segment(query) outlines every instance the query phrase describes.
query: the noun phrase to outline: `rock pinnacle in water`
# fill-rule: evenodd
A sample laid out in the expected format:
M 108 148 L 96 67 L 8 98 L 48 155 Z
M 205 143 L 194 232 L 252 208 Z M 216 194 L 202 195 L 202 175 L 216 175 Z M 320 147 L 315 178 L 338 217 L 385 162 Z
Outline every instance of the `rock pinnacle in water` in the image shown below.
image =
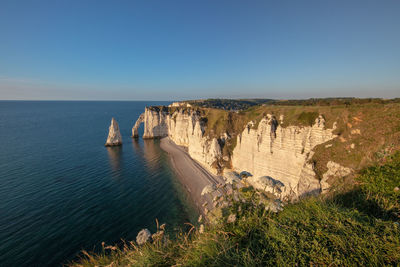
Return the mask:
M 112 118 L 110 127 L 109 128 L 109 132 L 107 140 L 105 146 L 118 146 L 122 145 L 122 139 L 117 121 L 113 118 Z

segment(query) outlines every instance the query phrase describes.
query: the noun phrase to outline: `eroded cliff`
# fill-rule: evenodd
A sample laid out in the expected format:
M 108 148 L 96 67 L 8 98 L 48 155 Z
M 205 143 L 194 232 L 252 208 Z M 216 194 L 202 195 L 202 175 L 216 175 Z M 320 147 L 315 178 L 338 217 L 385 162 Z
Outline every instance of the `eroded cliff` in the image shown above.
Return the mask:
M 268 176 L 279 181 L 284 185 L 279 193 L 280 197 L 294 197 L 309 193 L 316 193 L 320 192 L 321 187 L 313 169 L 313 165 L 309 163 L 313 154 L 312 149 L 317 145 L 333 139 L 336 136 L 332 133 L 335 128 L 329 129 L 325 128 L 325 119 L 319 115 L 312 126 L 304 127 L 295 126 L 281 127 L 275 117 L 271 115 L 268 115 L 261 120 L 257 128 L 253 128 L 250 122 L 245 130 L 237 137 L 237 144 L 233 152 L 232 162 L 233 168 L 239 172 L 246 171 L 250 173 L 255 177 Z M 273 189 L 267 186 L 268 191 Z
M 215 137 L 211 137 L 205 134 L 207 126 L 206 120 L 197 109 L 177 109 L 171 110 L 164 107 L 148 107 L 135 125 L 133 131 L 133 136 L 137 131 L 138 126 L 142 120 L 144 124 L 144 138 L 158 138 L 167 136 L 178 145 L 186 147 L 190 156 L 212 172 L 218 174 L 222 174 L 227 165 L 239 173 L 245 171 L 256 177 L 267 176 L 283 184 L 278 194 L 280 198 L 291 197 L 296 197 L 309 193 L 320 192 L 321 188 L 320 182 L 317 178 L 310 160 L 313 154 L 312 149 L 317 145 L 332 139 L 336 136 L 332 133 L 334 128 L 327 130 L 323 116 L 318 116 L 312 126 L 293 126 L 281 127 L 279 122 L 274 116 L 267 114 L 255 127 L 254 122 L 249 122 L 243 131 L 236 136 L 236 146 L 229 154 L 222 154 L 226 140 L 230 138 L 228 134 Z M 267 191 L 272 189 L 267 186 L 263 188 L 259 188 Z M 250 184 L 253 179 L 249 179 Z M 252 184 L 257 187 L 257 183 Z
M 118 146 L 122 145 L 122 138 L 120 133 L 119 126 L 117 122 L 114 118 L 112 118 L 111 123 L 109 127 L 109 133 L 106 141 L 105 146 Z

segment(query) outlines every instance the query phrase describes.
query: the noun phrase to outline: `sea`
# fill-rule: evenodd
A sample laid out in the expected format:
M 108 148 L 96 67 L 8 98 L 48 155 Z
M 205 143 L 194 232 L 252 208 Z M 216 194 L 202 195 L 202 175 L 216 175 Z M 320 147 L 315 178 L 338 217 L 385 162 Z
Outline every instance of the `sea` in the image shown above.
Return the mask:
M 107 245 L 121 244 L 125 241 L 135 240 L 137 233 L 144 228 L 148 228 L 153 233 L 156 229 L 156 221 L 167 224 L 167 230 L 172 238 L 186 227 L 187 223 L 195 223 L 198 213 L 193 203 L 172 169 L 167 153 L 160 149 L 159 140 L 131 139 L 131 128 L 146 106 L 171 104 L 167 102 L 115 101 L 0 101 L 0 266 L 62 266 L 80 258 L 82 250 L 100 252 L 102 241 Z M 118 121 L 123 141 L 122 147 L 104 147 L 112 116 Z M 143 125 L 139 132 L 143 133 Z

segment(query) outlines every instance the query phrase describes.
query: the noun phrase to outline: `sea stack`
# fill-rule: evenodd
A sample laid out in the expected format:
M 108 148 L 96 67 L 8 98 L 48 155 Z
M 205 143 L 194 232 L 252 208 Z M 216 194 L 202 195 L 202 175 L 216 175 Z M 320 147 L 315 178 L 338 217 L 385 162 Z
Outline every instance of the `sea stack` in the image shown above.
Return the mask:
M 117 121 L 113 118 L 112 118 L 110 127 L 109 128 L 109 132 L 107 140 L 105 146 L 118 146 L 122 145 L 122 139 Z

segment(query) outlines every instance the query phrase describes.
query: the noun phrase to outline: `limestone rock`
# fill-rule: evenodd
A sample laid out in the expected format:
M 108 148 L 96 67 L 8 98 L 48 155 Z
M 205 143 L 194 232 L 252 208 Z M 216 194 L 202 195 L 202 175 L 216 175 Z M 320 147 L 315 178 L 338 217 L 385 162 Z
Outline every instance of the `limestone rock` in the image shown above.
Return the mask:
M 276 213 L 277 212 L 283 210 L 282 203 L 281 201 L 277 200 L 272 200 L 268 202 L 265 208 L 265 209 Z
M 142 245 L 146 243 L 147 242 L 151 241 L 152 236 L 150 231 L 147 229 L 142 229 L 138 234 L 136 238 L 136 241 L 138 245 Z
M 142 113 L 137 120 L 134 125 L 132 129 L 132 137 L 134 138 L 138 138 L 139 136 L 138 131 L 140 124 L 144 121 L 144 117 L 145 117 L 144 113 Z
M 113 118 L 112 118 L 110 127 L 109 128 L 109 132 L 107 140 L 105 146 L 117 146 L 122 145 L 122 139 L 117 121 Z
M 343 177 L 348 175 L 353 171 L 351 170 L 353 169 L 342 166 L 339 164 L 332 161 L 329 161 L 327 164 L 327 168 L 328 168 L 327 172 L 323 174 L 323 177 L 320 183 L 321 185 L 321 192 L 325 192 L 329 187 L 329 185 L 327 181 L 330 177 Z
M 156 138 L 168 136 L 168 124 L 167 126 L 168 115 L 167 113 L 159 109 L 151 108 L 151 107 L 145 109 L 145 113 L 144 118 L 143 120 L 145 125 L 143 138 Z
M 247 182 L 251 184 L 254 188 L 268 192 L 269 192 L 275 195 L 280 195 L 283 191 L 285 187 L 283 183 L 278 180 L 276 180 L 271 177 L 267 176 L 263 176 L 259 177 L 252 176 L 248 178 L 247 177 Z
M 235 184 L 241 182 L 240 177 L 237 173 L 233 172 L 229 172 L 225 173 L 223 178 L 225 179 L 226 184 Z
M 227 223 L 234 223 L 236 220 L 236 215 L 234 214 L 230 214 L 227 219 Z
M 282 127 L 278 125 L 276 119 L 271 115 L 262 119 L 259 124 L 257 129 L 252 128 L 246 129 L 237 137 L 237 144 L 233 152 L 232 161 L 233 168 L 238 172 L 246 171 L 250 173 L 255 177 L 268 176 L 284 184 L 281 195 L 282 198 L 291 197 L 289 198 L 298 197 L 306 194 L 320 191 L 320 184 L 313 169 L 313 165 L 308 163 L 312 156 L 312 150 L 315 146 L 326 142 L 336 137 L 333 133 L 334 128 L 328 130 L 325 126 L 325 121 L 323 117 L 319 116 L 311 127 L 304 127 L 292 126 Z

